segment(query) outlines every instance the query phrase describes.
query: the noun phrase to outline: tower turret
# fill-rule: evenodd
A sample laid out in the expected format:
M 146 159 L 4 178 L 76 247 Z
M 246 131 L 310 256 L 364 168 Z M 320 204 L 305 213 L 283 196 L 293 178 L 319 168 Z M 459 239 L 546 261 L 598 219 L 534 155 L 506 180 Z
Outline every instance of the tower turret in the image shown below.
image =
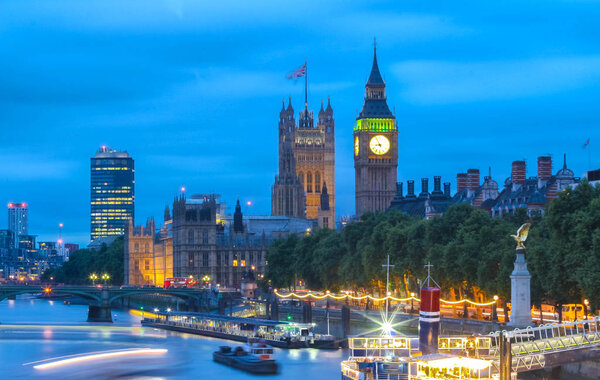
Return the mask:
M 365 95 L 363 107 L 357 118 L 354 130 L 355 199 L 356 203 L 356 214 L 361 215 L 366 212 L 384 211 L 388 209 L 396 193 L 396 187 L 398 156 L 398 134 L 395 117 L 389 109 L 386 99 L 386 86 L 379 69 L 376 52 L 376 46 L 374 46 L 373 62 L 370 74 L 365 87 Z

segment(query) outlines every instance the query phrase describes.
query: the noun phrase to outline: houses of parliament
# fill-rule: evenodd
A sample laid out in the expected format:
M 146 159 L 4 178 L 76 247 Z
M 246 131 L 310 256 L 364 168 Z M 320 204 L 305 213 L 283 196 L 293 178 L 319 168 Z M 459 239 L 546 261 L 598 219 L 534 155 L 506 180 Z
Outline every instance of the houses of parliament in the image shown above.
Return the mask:
M 316 122 L 312 111 L 308 111 L 308 105 L 305 100 L 304 109 L 299 112 L 297 124 L 290 97 L 286 108 L 285 101 L 280 112 L 278 131 L 279 137 L 279 171 L 272 189 L 272 215 L 312 219 L 316 219 L 320 228 L 335 228 L 335 122 L 329 98 L 325 109 L 322 101 Z M 386 87 L 378 66 L 375 48 L 370 76 L 365 87 L 364 105 L 358 116 L 353 130 L 356 215 L 359 216 L 368 211 L 387 211 L 396 193 L 396 187 L 398 156 L 398 132 L 395 117 L 387 106 Z

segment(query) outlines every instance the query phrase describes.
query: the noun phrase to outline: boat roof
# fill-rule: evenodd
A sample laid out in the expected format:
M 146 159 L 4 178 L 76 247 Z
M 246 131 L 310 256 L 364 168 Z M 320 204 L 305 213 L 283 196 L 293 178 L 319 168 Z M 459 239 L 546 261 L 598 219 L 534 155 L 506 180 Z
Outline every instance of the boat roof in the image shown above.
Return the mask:
M 230 322 L 251 325 L 268 326 L 272 327 L 282 325 L 293 327 L 311 327 L 314 325 L 307 323 L 300 323 L 285 321 L 279 321 L 254 318 L 249 318 L 230 316 L 226 316 L 215 314 L 204 313 L 188 312 L 170 312 L 170 313 L 163 314 L 167 316 L 173 316 L 194 317 L 198 319 L 205 319 Z

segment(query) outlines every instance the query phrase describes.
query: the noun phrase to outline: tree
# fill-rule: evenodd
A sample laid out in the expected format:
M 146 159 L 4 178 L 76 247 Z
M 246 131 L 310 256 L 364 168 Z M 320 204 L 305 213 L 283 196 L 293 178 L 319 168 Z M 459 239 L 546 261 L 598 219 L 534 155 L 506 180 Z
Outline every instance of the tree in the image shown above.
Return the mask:
M 81 249 L 71 254 L 68 261 L 64 263 L 62 267 L 45 271 L 42 277 L 42 281 L 49 281 L 50 277 L 53 277 L 55 282 L 69 284 L 89 284 L 89 277 L 91 273 L 103 274 L 107 272 L 110 276 L 110 283 L 116 285 L 122 285 L 124 278 L 124 241 L 123 237 L 119 237 L 108 246 L 104 243 L 99 250 L 87 249 Z

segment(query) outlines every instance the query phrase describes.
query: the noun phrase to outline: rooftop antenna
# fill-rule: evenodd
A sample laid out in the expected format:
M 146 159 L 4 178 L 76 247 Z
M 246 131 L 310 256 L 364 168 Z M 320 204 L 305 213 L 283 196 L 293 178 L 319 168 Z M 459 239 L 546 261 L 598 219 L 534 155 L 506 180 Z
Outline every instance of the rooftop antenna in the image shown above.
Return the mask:
M 389 273 L 390 267 L 394 267 L 394 265 L 390 265 L 390 258 L 388 253 L 387 258 L 387 264 L 381 266 L 386 268 L 387 272 L 386 281 L 386 301 L 385 318 L 386 322 L 388 322 L 388 318 L 389 294 Z
M 422 286 L 422 288 L 425 284 L 426 282 L 428 288 L 429 286 L 430 288 L 430 282 L 432 282 L 439 288 L 441 288 L 437 282 L 432 278 L 430 273 L 431 269 L 433 266 L 429 261 L 425 266 L 427 269 L 427 274 L 428 272 L 426 279 L 423 281 Z

